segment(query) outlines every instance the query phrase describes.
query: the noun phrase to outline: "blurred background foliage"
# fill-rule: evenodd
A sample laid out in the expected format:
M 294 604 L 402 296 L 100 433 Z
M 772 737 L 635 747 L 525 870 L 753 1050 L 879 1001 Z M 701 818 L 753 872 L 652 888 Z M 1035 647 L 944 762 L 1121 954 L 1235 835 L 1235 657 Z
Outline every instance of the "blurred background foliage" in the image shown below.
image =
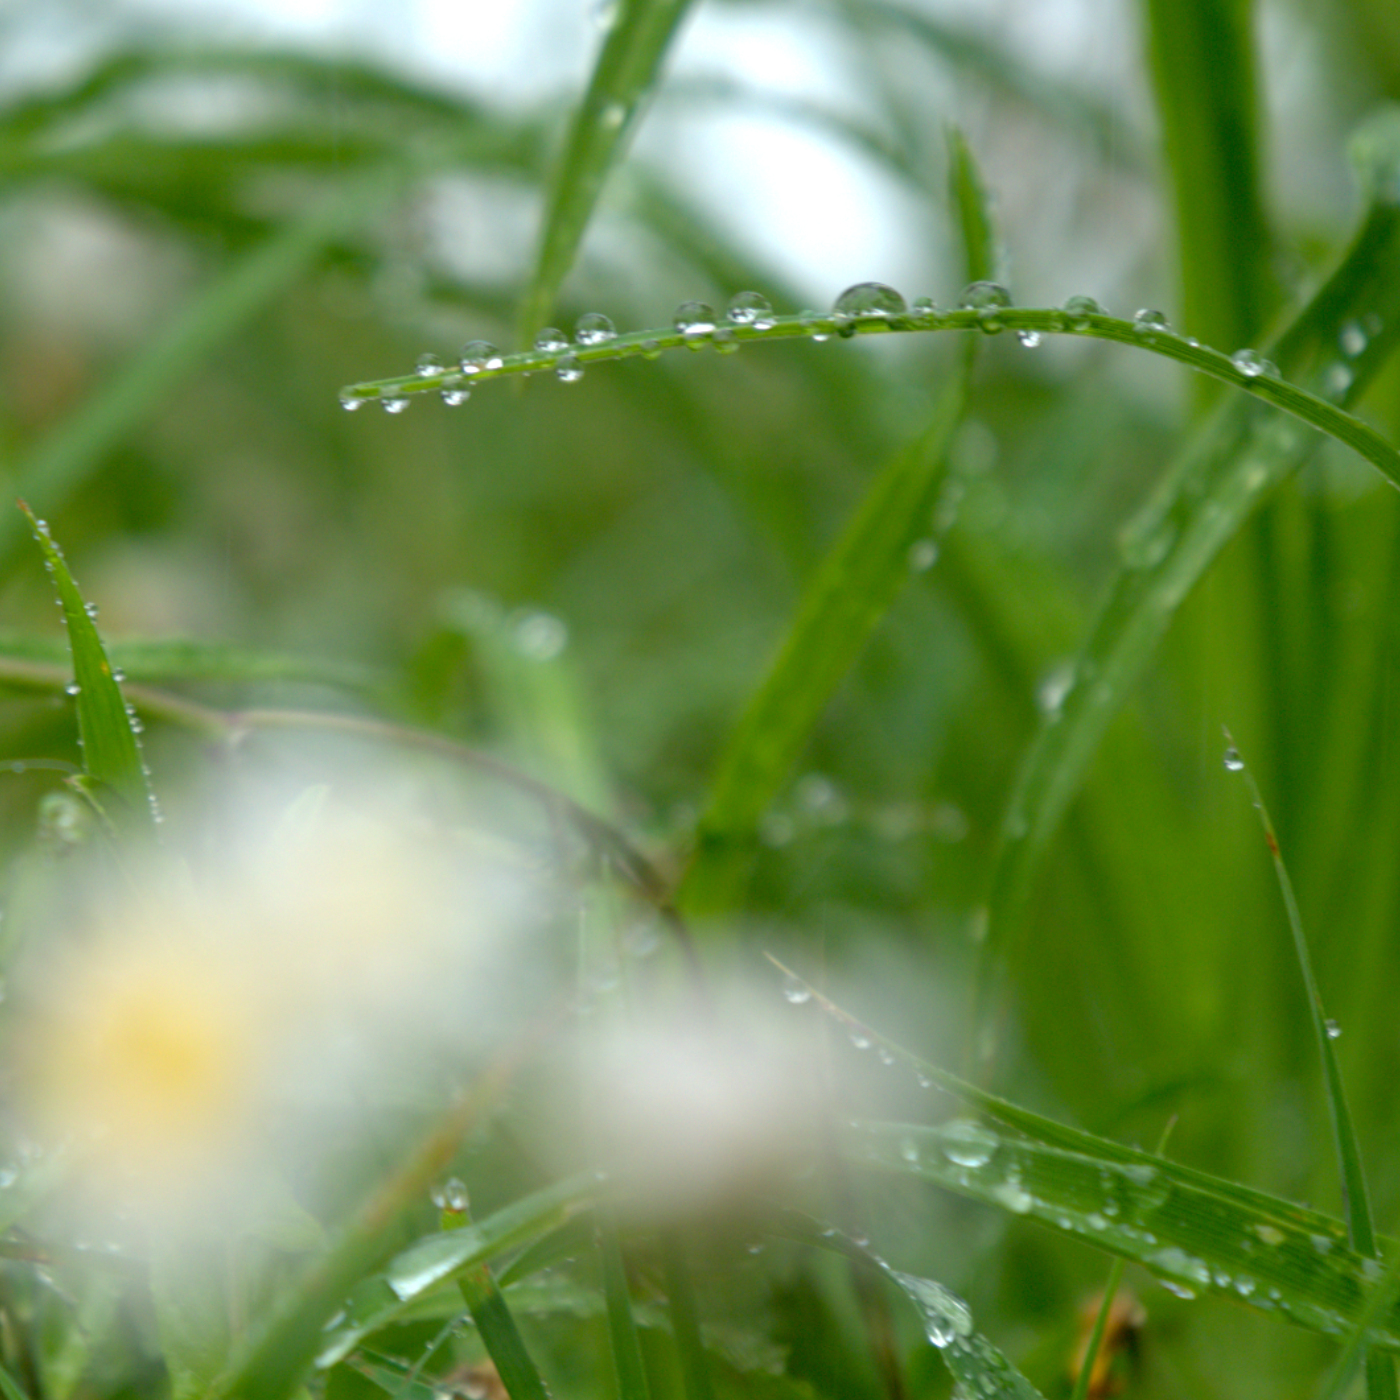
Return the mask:
M 511 349 L 550 172 L 600 33 L 580 0 L 498 7 L 523 38 L 497 73 L 455 67 L 427 7 L 328 6 L 296 26 L 228 9 L 11 1 L 0 15 L 0 447 L 9 486 L 51 523 L 115 647 L 185 637 L 233 650 L 148 656 L 131 675 L 218 705 L 277 704 L 382 714 L 490 748 L 608 814 L 677 875 L 722 744 L 783 634 L 801 588 L 879 467 L 921 429 L 960 348 L 950 336 L 773 346 L 596 367 L 579 383 L 485 384 L 458 410 L 421 400 L 402 416 L 342 412 L 335 390 L 482 337 Z M 713 0 L 694 9 L 597 209 L 551 320 L 604 310 L 623 330 L 668 323 L 677 302 L 759 289 L 782 310 L 825 305 L 849 282 L 877 277 L 948 305 L 965 279 L 947 189 L 946 125 L 961 127 L 994 194 L 1008 284 L 1026 306 L 1088 292 L 1120 314 L 1161 305 L 1181 330 L 1227 351 L 1254 342 L 1321 277 L 1360 211 L 1344 152 L 1355 123 L 1400 92 L 1400 29 L 1386 0 L 998 0 Z M 1154 665 L 1111 730 L 1047 858 L 1009 964 L 1016 1008 L 998 1087 L 1054 1116 L 1149 1146 L 1176 1114 L 1171 1153 L 1210 1171 L 1336 1210 L 1325 1115 L 1296 967 L 1253 812 L 1220 763 L 1227 723 L 1259 775 L 1293 871 L 1386 1230 L 1400 1205 L 1394 989 L 1400 979 L 1399 515 L 1392 490 L 1339 448 L 1327 447 L 1248 524 L 1184 605 Z M 741 924 L 746 948 L 778 950 L 874 1024 L 944 1064 L 962 1056 L 974 924 L 1014 772 L 1118 564 L 1120 532 L 1211 395 L 1160 360 L 1085 341 L 1025 349 L 1006 336 L 985 344 L 950 467 L 961 498 L 935 564 L 917 571 L 831 706 L 765 830 Z M 986 1329 L 1052 1392 L 1101 1259 L 971 1205 L 857 1183 L 856 1212 L 891 1261 L 963 1289 Z M 1155 1289 L 1135 1395 L 1300 1395 L 1325 1346 L 1242 1309 L 1178 1302 Z M 762 1304 L 794 1370 L 822 1394 L 868 1395 L 876 1386 L 842 1282 L 798 1261 Z M 17 520 L 0 527 L 3 648 L 15 665 L 58 638 L 45 578 Z M 76 756 L 70 705 L 10 672 L 0 709 L 0 758 Z M 155 723 L 148 750 L 171 820 L 209 775 L 203 741 Z M 49 774 L 0 784 L 1 840 L 24 848 Z M 927 1113 L 871 1069 L 849 1087 L 864 1112 Z M 1396 374 L 1382 374 L 1361 409 L 1392 440 L 1400 435 Z M 714 1318 L 746 1313 L 732 1278 L 704 1293 Z M 472 45 L 471 4 L 452 42 Z

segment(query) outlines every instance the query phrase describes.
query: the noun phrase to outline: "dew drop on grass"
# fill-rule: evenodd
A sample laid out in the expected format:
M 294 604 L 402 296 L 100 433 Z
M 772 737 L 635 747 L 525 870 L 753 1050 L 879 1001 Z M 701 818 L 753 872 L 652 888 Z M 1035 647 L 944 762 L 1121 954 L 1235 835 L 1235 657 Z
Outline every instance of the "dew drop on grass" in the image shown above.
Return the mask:
M 1338 336 L 1338 342 L 1343 354 L 1349 358 L 1355 358 L 1361 355 L 1367 347 L 1370 338 L 1359 320 L 1350 319 L 1341 326 Z
M 973 1333 L 973 1320 L 971 1311 L 963 1301 L 934 1281 L 894 1272 L 893 1277 L 916 1303 L 922 1313 L 926 1336 L 940 1350 Z
M 569 342 L 563 332 L 556 327 L 546 327 L 537 334 L 534 343 L 534 349 L 539 352 L 557 354 L 567 350 Z
M 944 1155 L 956 1165 L 974 1169 L 986 1166 L 992 1159 L 999 1145 L 997 1137 L 979 1123 L 966 1119 L 956 1119 L 943 1125 L 941 1132 L 941 1145 Z
M 1224 766 L 1228 771 L 1235 772 L 1244 770 L 1245 764 L 1237 749 L 1232 745 L 1226 749 L 1223 759 Z
M 1166 1279 L 1158 1279 L 1159 1284 L 1169 1292 L 1184 1300 L 1191 1301 L 1197 1298 L 1196 1292 L 1188 1286 Z
M 410 399 L 406 396 L 394 396 L 381 399 L 383 410 L 387 413 L 396 415 L 402 413 L 409 407 Z
M 932 539 L 915 540 L 908 548 L 908 562 L 910 570 L 917 573 L 927 572 L 936 563 L 938 556 L 938 544 Z
M 431 1191 L 431 1203 L 440 1210 L 459 1214 L 467 1211 L 469 1207 L 469 1198 L 466 1184 L 456 1177 L 450 1177 Z
M 712 342 L 717 353 L 722 354 L 733 354 L 740 348 L 733 326 L 724 325 L 717 328 L 713 333 Z
M 785 1000 L 794 1005 L 802 1005 L 808 1003 L 812 998 L 812 989 L 795 976 L 791 974 L 785 974 L 782 986 L 782 992 Z
M 112 679 L 119 684 L 125 682 L 127 678 L 125 671 L 118 667 L 112 669 Z
M 736 325 L 751 326 L 758 330 L 765 330 L 771 327 L 775 320 L 771 304 L 766 297 L 755 291 L 747 290 L 738 292 L 730 301 L 726 311 L 727 320 Z
M 937 314 L 937 307 L 932 297 L 923 296 L 915 299 L 912 305 L 912 310 L 915 315 L 928 316 Z
M 84 603 L 84 613 L 91 619 L 96 619 L 99 614 L 99 607 L 97 603 L 89 601 Z
M 894 1065 L 896 1061 L 894 1056 L 884 1045 L 877 1047 L 877 1056 L 881 1064 L 890 1067 Z
M 470 375 L 479 373 L 485 370 L 497 370 L 503 367 L 503 357 L 495 345 L 487 341 L 478 339 L 468 342 L 462 349 L 460 360 L 460 368 L 464 374 Z
M 1310 1239 L 1313 1248 L 1318 1254 L 1323 1255 L 1330 1253 L 1333 1247 L 1333 1241 L 1325 1235 L 1319 1234 L 1311 1234 Z
M 341 391 L 339 398 L 340 405 L 347 412 L 357 411 L 366 401 L 365 397 Z
M 870 281 L 854 284 L 843 291 L 833 304 L 832 312 L 834 316 L 858 320 L 876 320 L 907 315 L 909 307 L 903 295 L 894 288 L 881 282 Z
M 572 354 L 566 354 L 560 356 L 555 365 L 555 373 L 558 379 L 565 383 L 576 383 L 583 377 L 584 371 L 583 367 L 576 356 Z
M 418 358 L 415 368 L 419 375 L 426 378 L 435 376 L 443 373 L 445 368 L 442 362 L 435 354 L 427 353 Z
M 73 681 L 64 686 L 65 694 L 71 697 L 77 697 L 81 692 L 81 686 L 77 681 Z
M 851 1026 L 848 1032 L 850 1042 L 855 1049 L 863 1051 L 869 1049 L 873 1042 L 859 1027 Z
M 533 610 L 522 614 L 514 621 L 513 638 L 516 650 L 531 661 L 543 662 L 553 660 L 563 652 L 568 642 L 568 626 L 563 620 L 545 611 Z
M 1279 373 L 1277 366 L 1254 350 L 1248 347 L 1235 351 L 1230 359 L 1235 368 L 1248 378 L 1263 376 L 1278 377 Z
M 713 308 L 703 302 L 695 301 L 687 301 L 677 308 L 673 321 L 676 330 L 688 338 L 697 338 L 709 335 L 714 331 L 717 319 Z
M 1265 1244 L 1272 1247 L 1276 1247 L 1284 1242 L 1285 1236 L 1279 1229 L 1266 1223 L 1260 1223 L 1253 1227 L 1255 1235 Z
M 920 1153 L 916 1142 L 911 1138 L 904 1138 L 901 1143 L 900 1154 L 905 1163 L 916 1164 L 920 1161 Z
M 469 400 L 471 391 L 466 385 L 466 381 L 461 377 L 457 377 L 445 384 L 441 391 L 441 398 L 448 407 L 458 407 Z
M 1090 316 L 1106 314 L 1103 307 L 1091 296 L 1083 295 L 1075 295 L 1067 299 L 1063 306 L 1069 328 L 1073 330 L 1085 330 L 1090 324 Z
M 1145 336 L 1160 334 L 1171 334 L 1172 330 L 1165 314 L 1160 310 L 1153 308 L 1141 308 L 1133 316 L 1132 327 L 1135 333 Z
M 1344 397 L 1354 382 L 1354 374 L 1350 367 L 1339 361 L 1328 366 L 1322 377 L 1322 391 L 1327 397 L 1340 400 Z
M 1004 322 L 998 313 L 1012 305 L 1011 295 L 1006 287 L 994 281 L 978 280 L 965 287 L 960 298 L 960 308 L 978 312 L 978 326 L 985 334 L 998 334 L 1004 329 Z
M 1027 349 L 1037 348 L 1042 342 L 1042 333 L 1037 330 L 1022 329 L 1017 334 L 1020 344 Z
M 926 1090 L 934 1087 L 934 1080 L 921 1070 L 915 1069 L 915 1078 L 919 1087 Z
M 649 360 L 655 360 L 662 354 L 662 350 L 658 342 L 653 339 L 644 339 L 639 346 L 639 351 L 643 358 Z
M 581 316 L 576 323 L 575 332 L 575 343 L 584 346 L 590 346 L 602 344 L 615 338 L 617 333 L 611 320 L 604 313 L 590 312 Z
M 1000 1204 L 1015 1214 L 1027 1214 L 1034 1204 L 1034 1198 L 1024 1190 L 1019 1179 L 1013 1175 L 1003 1182 L 993 1187 L 990 1193 Z
M 1325 1022 L 1325 1031 L 1328 1038 L 1334 1040 L 1339 1039 L 1342 1033 L 1341 1028 L 1335 1020 L 1329 1018 Z

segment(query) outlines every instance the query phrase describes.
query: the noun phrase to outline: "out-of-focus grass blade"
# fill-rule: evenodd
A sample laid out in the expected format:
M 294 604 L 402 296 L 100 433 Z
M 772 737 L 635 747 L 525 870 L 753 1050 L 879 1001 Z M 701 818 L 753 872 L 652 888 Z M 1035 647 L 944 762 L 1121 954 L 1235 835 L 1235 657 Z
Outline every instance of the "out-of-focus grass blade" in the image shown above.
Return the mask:
M 594 1204 L 605 1186 L 594 1175 L 586 1175 L 570 1179 L 527 1196 L 475 1224 L 453 1232 L 429 1236 L 395 1257 L 385 1273 L 358 1286 L 343 1320 L 321 1340 L 316 1364 L 323 1369 L 341 1360 L 365 1338 L 399 1318 L 432 1289 L 455 1281 L 463 1272 L 480 1266 L 504 1251 L 531 1242 L 557 1230 L 576 1213 Z
M 908 579 L 918 550 L 937 552 L 932 516 L 946 470 L 948 450 L 964 410 L 976 342 L 970 339 L 921 436 L 888 462 L 809 584 L 779 654 L 731 735 L 697 830 L 697 847 L 678 897 L 683 907 L 700 916 L 719 914 L 736 903 L 752 854 L 758 824 L 789 776 L 829 700 Z M 959 225 L 969 281 L 991 277 L 996 266 L 995 235 L 985 190 L 971 150 L 955 127 L 948 133 L 950 202 Z
M 1271 316 L 1277 301 L 1271 235 L 1260 194 L 1251 0 L 1149 0 L 1145 7 L 1155 99 L 1173 186 L 1182 285 L 1183 321 L 1191 334 L 1227 350 L 1249 344 Z
M 610 1211 L 600 1211 L 596 1232 L 596 1246 L 600 1260 L 612 1355 L 616 1371 L 619 1400 L 649 1400 L 650 1392 L 643 1360 L 618 1228 Z
M 1357 1254 L 1335 1236 L 1298 1227 L 1286 1202 L 1265 1214 L 1245 1209 L 1231 1193 L 1212 1191 L 1186 1179 L 1162 1158 L 1157 1165 L 1118 1162 L 1006 1137 L 972 1120 L 954 1120 L 935 1128 L 902 1124 L 866 1124 L 852 1129 L 848 1138 L 851 1156 L 865 1164 L 920 1177 L 1015 1215 L 1024 1216 L 1145 1267 L 1186 1297 L 1210 1294 L 1278 1314 L 1303 1327 L 1331 1335 L 1343 1335 L 1360 1319 L 1369 1291 L 1382 1272 L 1380 1265 Z M 1381 1346 L 1400 1350 L 1400 1314 L 1393 1309 L 1378 1321 L 1373 1336 Z
M 1043 1400 L 1039 1393 L 996 1347 L 974 1329 L 974 1318 L 966 1303 L 937 1281 L 893 1270 L 885 1261 L 839 1231 L 793 1211 L 781 1211 L 776 1219 L 780 1233 L 812 1246 L 840 1253 L 873 1269 L 891 1281 L 916 1307 L 929 1342 L 938 1348 L 950 1372 L 971 1394 L 991 1400 Z
M 1259 817 L 1277 877 L 1305 989 L 1324 1076 L 1324 1083 L 1333 1129 L 1352 1248 L 1365 1259 L 1376 1259 L 1378 1254 L 1368 1191 L 1353 1123 L 1331 1034 L 1332 1023 L 1326 1016 L 1316 979 L 1298 905 L 1275 831 L 1256 780 L 1227 732 L 1226 768 L 1241 773 Z M 1393 1361 L 1370 1354 L 1366 1359 L 1368 1400 L 1391 1400 L 1397 1394 Z
M 72 656 L 74 692 L 85 776 L 96 789 L 91 794 L 118 832 L 128 834 L 150 828 L 155 811 L 133 722 L 87 603 L 78 588 L 46 523 L 37 519 L 23 501 L 19 507 L 30 524 L 61 602 Z
M 547 189 L 545 214 L 532 280 L 522 301 L 518 319 L 519 343 L 527 346 L 550 315 L 558 290 L 570 269 L 605 179 L 634 123 L 640 105 L 656 83 L 672 36 L 689 8 L 690 0 L 614 0 L 614 19 L 604 41 L 585 96 L 575 112 L 562 154 Z
M 669 1312 L 678 1355 L 686 1400 L 714 1400 L 709 1363 L 705 1355 L 692 1276 L 683 1241 L 678 1230 L 671 1228 L 661 1232 L 660 1244 Z
M 301 217 L 221 272 L 203 291 L 191 299 L 148 345 L 15 466 L 15 490 L 42 511 L 55 511 L 73 490 L 98 465 L 104 453 L 170 392 L 179 379 L 194 369 L 206 355 L 312 264 L 323 248 L 382 207 L 403 187 L 404 165 L 351 179 Z M 22 536 L 18 524 L 0 513 L 0 576 L 12 568 Z
M 0 1367 L 0 1394 L 4 1395 L 4 1400 L 29 1400 L 29 1398 L 4 1367 Z
M 1124 701 L 1184 598 L 1261 499 L 1314 452 L 1319 439 L 1290 422 L 1261 415 L 1258 405 L 1234 395 L 1205 422 L 1174 465 L 1152 502 L 1124 536 L 1122 564 L 1099 620 L 1076 661 L 1071 689 L 1035 739 L 1024 761 L 1003 821 L 1002 844 L 992 878 L 989 935 L 983 945 L 984 978 L 996 973 L 1003 942 L 1024 903 L 1039 860 L 1079 785 L 1105 729 Z M 1340 266 L 1269 352 L 1286 374 L 1300 383 L 1311 378 L 1325 395 L 1344 383 L 1343 401 L 1354 400 L 1396 344 L 1400 311 L 1400 208 L 1393 200 L 1394 170 L 1400 167 L 1400 117 L 1387 118 L 1369 130 L 1370 184 L 1377 194 L 1362 227 Z M 1338 338 L 1354 325 L 1362 343 L 1359 353 L 1343 355 Z M 1369 336 L 1361 328 L 1361 318 L 1379 317 L 1380 330 Z
M 516 1323 L 487 1262 L 480 1262 L 459 1272 L 457 1278 L 460 1293 L 490 1357 L 511 1400 L 547 1400 L 548 1392 L 530 1355 Z M 458 1232 L 471 1229 L 465 1188 L 454 1182 L 453 1198 L 444 1205 L 442 1221 L 445 1232 Z
M 1363 1359 L 1368 1359 L 1375 1353 L 1370 1350 L 1371 1333 L 1378 1319 L 1392 1314 L 1400 1300 L 1400 1256 L 1393 1256 L 1382 1280 L 1373 1288 L 1365 1307 L 1334 1366 L 1319 1400 L 1342 1400 L 1348 1392 Z

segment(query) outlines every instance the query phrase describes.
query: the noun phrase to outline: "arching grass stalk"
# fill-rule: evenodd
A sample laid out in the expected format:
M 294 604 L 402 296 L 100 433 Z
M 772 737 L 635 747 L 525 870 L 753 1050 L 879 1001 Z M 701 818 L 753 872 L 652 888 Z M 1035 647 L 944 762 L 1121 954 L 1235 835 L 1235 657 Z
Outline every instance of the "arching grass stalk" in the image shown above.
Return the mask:
M 479 342 L 469 346 L 459 367 L 449 367 L 426 355 L 417 374 L 356 383 L 340 390 L 341 404 L 351 411 L 376 400 L 389 412 L 400 412 L 418 395 L 435 392 L 451 405 L 464 402 L 477 384 L 503 376 L 551 372 L 565 382 L 575 382 L 589 364 L 634 357 L 650 358 L 683 346 L 696 351 L 711 345 L 722 353 L 753 341 L 844 338 L 870 334 L 977 330 L 989 335 L 1013 331 L 1027 348 L 1035 348 L 1045 335 L 1070 335 L 1130 345 L 1173 360 L 1250 393 L 1353 449 L 1400 489 L 1400 453 L 1376 431 L 1335 404 L 1282 378 L 1277 368 L 1256 351 L 1242 348 L 1229 355 L 1174 332 L 1159 312 L 1141 311 L 1131 320 L 1111 316 L 1089 298 L 1071 298 L 1062 309 L 1011 307 L 1007 291 L 996 283 L 975 283 L 964 291 L 959 308 L 944 310 L 923 299 L 910 309 L 893 289 L 869 282 L 847 290 L 831 312 L 776 316 L 758 294 L 739 293 L 724 319 L 697 302 L 679 309 L 675 327 L 616 334 L 603 316 L 584 317 L 573 343 L 557 331 L 543 331 L 534 349 L 507 355 Z M 1351 382 L 1349 368 L 1341 358 L 1324 372 L 1324 388 L 1342 398 Z M 842 303 L 861 300 L 853 294 L 877 287 L 883 295 L 865 294 L 866 308 L 842 311 Z

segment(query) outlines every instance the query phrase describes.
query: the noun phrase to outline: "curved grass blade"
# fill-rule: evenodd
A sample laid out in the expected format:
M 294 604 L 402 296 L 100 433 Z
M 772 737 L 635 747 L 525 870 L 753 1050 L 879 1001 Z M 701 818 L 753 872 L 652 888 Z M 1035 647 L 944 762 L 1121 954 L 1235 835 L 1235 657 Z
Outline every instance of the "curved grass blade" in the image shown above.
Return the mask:
M 458 1278 L 468 1271 L 478 1268 L 505 1251 L 537 1240 L 556 1230 L 577 1213 L 595 1204 L 605 1187 L 594 1174 L 569 1179 L 522 1198 L 476 1224 L 449 1233 L 430 1235 L 396 1256 L 382 1274 L 358 1283 L 344 1319 L 320 1339 L 315 1365 L 324 1370 L 342 1360 L 366 1338 L 410 1313 L 427 1296 L 455 1290 Z
M 119 834 L 128 835 L 150 831 L 156 812 L 133 720 L 89 609 L 44 521 L 37 520 L 26 503 L 19 505 L 39 544 L 63 610 L 72 657 L 73 686 L 84 769 L 90 795 Z
M 550 314 L 558 290 L 571 267 L 607 175 L 634 124 L 640 105 L 657 81 L 670 42 L 689 7 L 690 0 L 615 0 L 617 16 L 605 39 L 584 98 L 574 114 L 564 150 L 548 187 L 543 226 L 532 279 L 520 306 L 517 339 L 528 345 Z
M 547 1400 L 548 1393 L 487 1262 L 481 1262 L 467 1267 L 457 1274 L 458 1286 L 464 1303 L 511 1400 Z M 472 1228 L 464 1188 L 445 1203 L 442 1213 L 443 1231 L 456 1232 Z
M 966 1303 L 937 1281 L 901 1272 L 840 1231 L 793 1211 L 779 1211 L 776 1224 L 783 1235 L 809 1245 L 839 1253 L 881 1274 L 898 1288 L 915 1306 L 929 1342 L 938 1349 L 951 1374 L 971 1394 L 991 1400 L 1044 1400 L 1039 1393 L 996 1347 L 975 1330 L 973 1316 Z
M 16 465 L 14 479 L 17 492 L 46 512 L 56 509 L 122 437 L 220 342 L 229 336 L 316 260 L 321 250 L 388 202 L 406 179 L 402 166 L 353 179 L 219 274 L 204 290 L 187 302 L 170 323 L 74 413 Z M 21 538 L 18 526 L 0 514 L 0 575 L 12 567 Z
M 1333 1042 L 1334 1024 L 1326 1017 L 1294 891 L 1282 855 L 1277 836 L 1257 783 L 1226 730 L 1226 768 L 1242 775 L 1260 820 L 1273 863 L 1302 976 L 1322 1068 L 1352 1248 L 1365 1259 L 1378 1258 L 1370 1203 L 1359 1149 Z M 1366 1358 L 1367 1384 L 1369 1400 L 1391 1400 L 1397 1394 L 1394 1367 L 1390 1360 L 1369 1354 Z

